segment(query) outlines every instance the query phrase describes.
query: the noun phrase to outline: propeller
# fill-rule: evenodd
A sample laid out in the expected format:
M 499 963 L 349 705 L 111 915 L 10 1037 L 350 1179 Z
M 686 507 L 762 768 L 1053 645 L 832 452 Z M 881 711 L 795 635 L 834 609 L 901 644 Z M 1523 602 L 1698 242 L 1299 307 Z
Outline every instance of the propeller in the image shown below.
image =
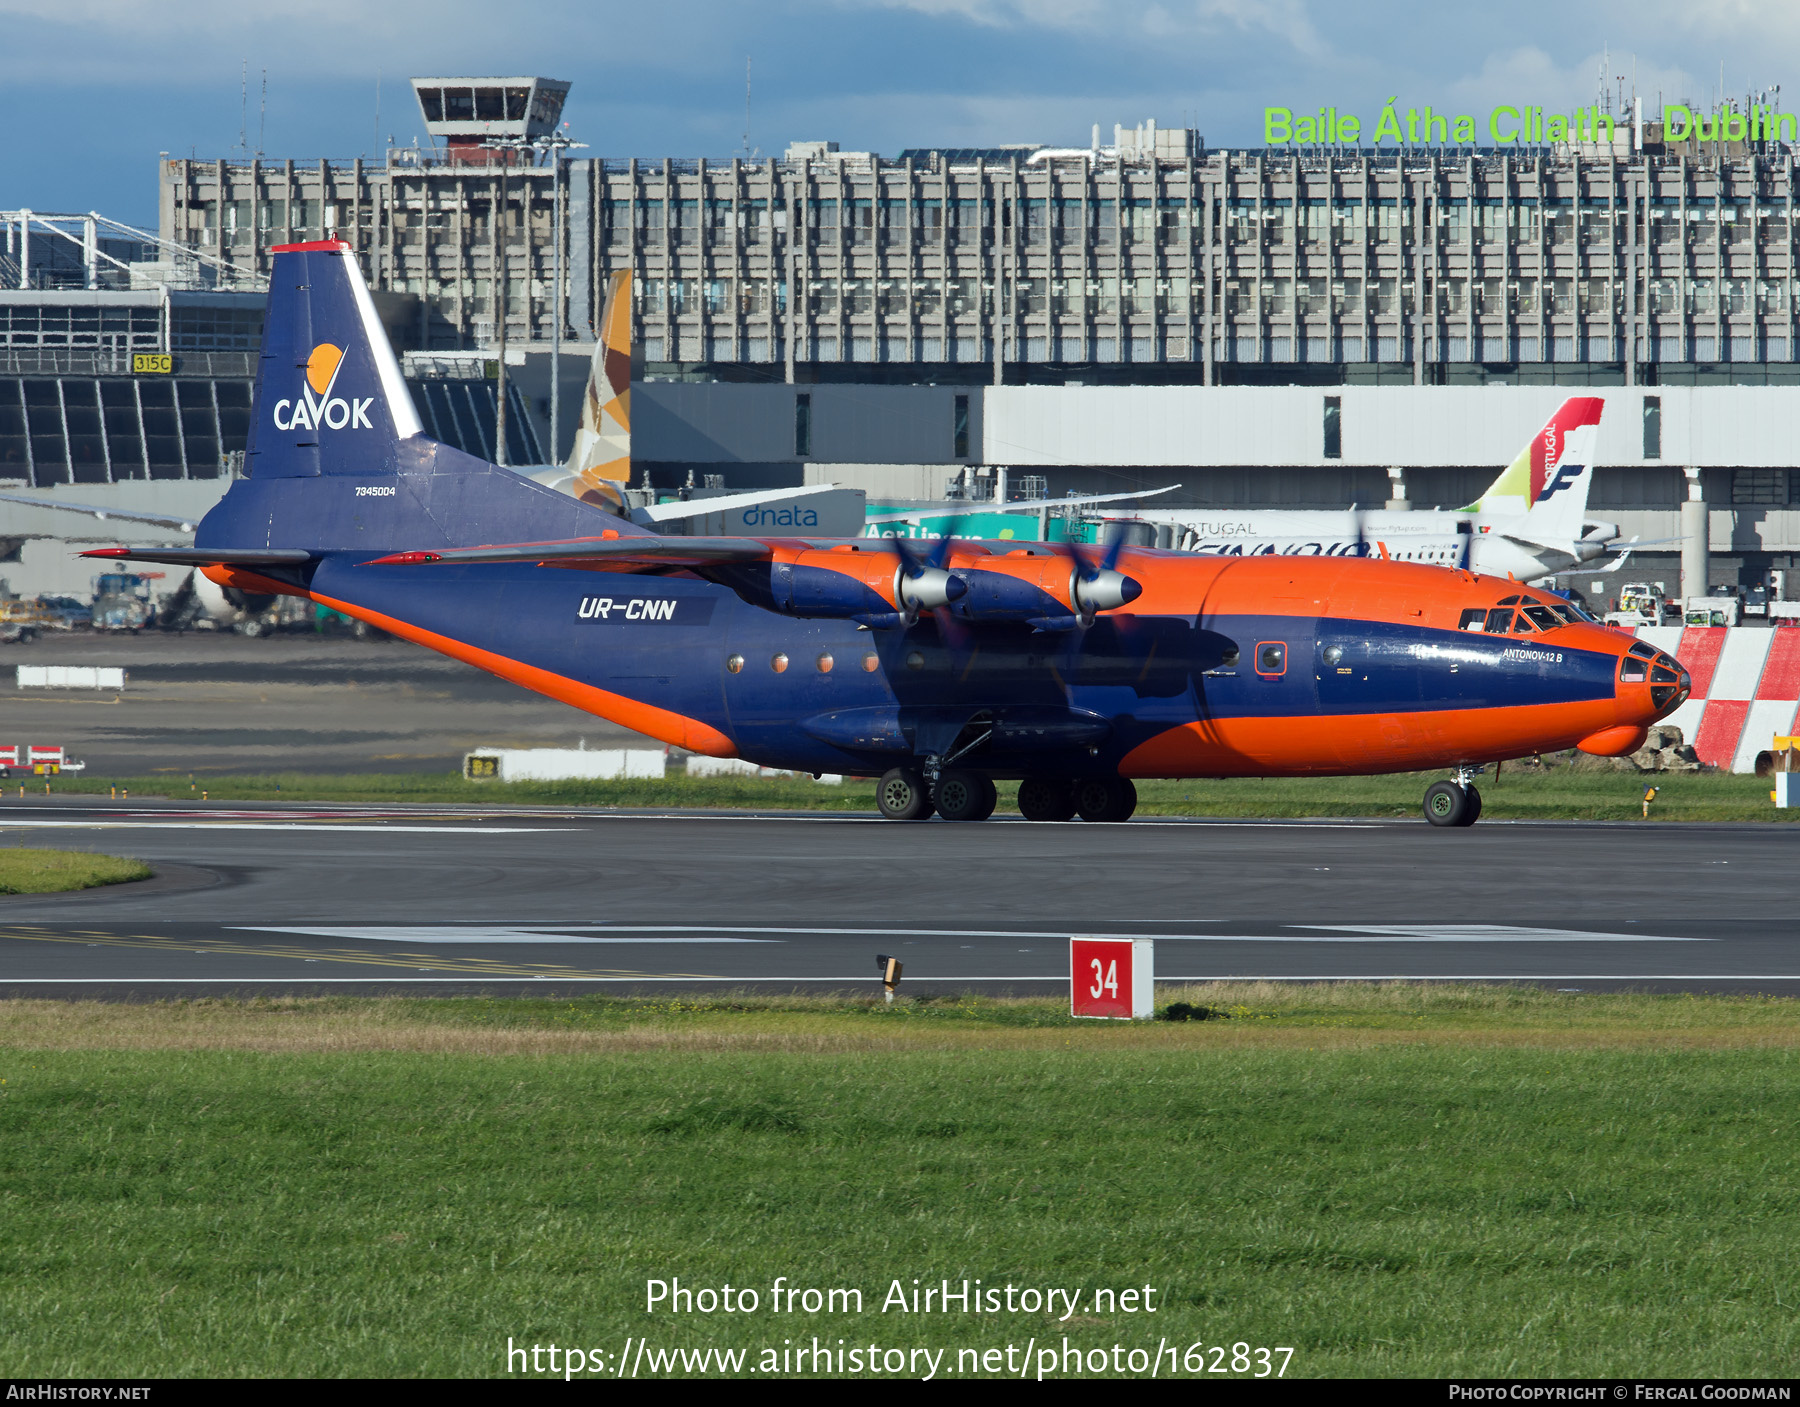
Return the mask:
M 906 627 L 915 624 L 921 612 L 935 610 L 961 598 L 968 590 L 967 583 L 947 570 L 945 564 L 955 540 L 955 530 L 962 518 L 953 519 L 926 553 L 918 553 L 909 538 L 897 536 L 883 538 L 897 557 L 893 594 Z
M 1084 629 L 1090 626 L 1099 611 L 1117 609 L 1134 601 L 1142 594 L 1142 584 L 1117 570 L 1117 563 L 1126 543 L 1127 531 L 1123 524 L 1115 524 L 1103 553 L 1097 562 L 1081 545 L 1070 543 L 1069 548 L 1075 564 L 1070 586 L 1070 601 Z

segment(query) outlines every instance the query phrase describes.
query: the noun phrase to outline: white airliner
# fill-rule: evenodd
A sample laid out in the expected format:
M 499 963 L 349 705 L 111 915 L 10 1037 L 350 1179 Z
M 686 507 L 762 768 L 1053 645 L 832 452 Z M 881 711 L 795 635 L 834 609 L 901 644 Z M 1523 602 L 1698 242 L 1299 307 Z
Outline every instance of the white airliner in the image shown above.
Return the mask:
M 1527 581 L 1577 570 L 1618 547 L 1618 526 L 1585 518 L 1603 401 L 1594 396 L 1567 399 L 1478 500 L 1462 510 L 1346 510 L 1334 511 L 1175 509 L 1141 510 L 1128 515 L 1133 521 L 1171 527 L 1171 546 L 1183 551 L 1240 555 L 1380 555 L 1413 562 L 1437 562 Z M 1599 571 L 1615 570 L 1623 556 Z

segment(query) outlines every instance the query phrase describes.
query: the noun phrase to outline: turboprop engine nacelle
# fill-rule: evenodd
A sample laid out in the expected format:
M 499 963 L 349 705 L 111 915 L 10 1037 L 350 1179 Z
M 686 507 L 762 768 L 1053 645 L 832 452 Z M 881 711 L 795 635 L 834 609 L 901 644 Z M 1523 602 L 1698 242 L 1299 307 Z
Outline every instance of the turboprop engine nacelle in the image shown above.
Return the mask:
M 1142 593 L 1142 585 L 1134 579 L 1116 570 L 1105 569 L 1085 578 L 1078 569 L 1072 579 L 1070 589 L 1071 600 L 1079 613 L 1087 617 L 1099 611 L 1116 609 L 1135 601 Z
M 903 609 L 919 611 L 931 610 L 951 604 L 964 596 L 968 589 L 967 583 L 959 576 L 939 567 L 910 567 L 903 565 L 897 570 L 894 589 L 896 601 Z

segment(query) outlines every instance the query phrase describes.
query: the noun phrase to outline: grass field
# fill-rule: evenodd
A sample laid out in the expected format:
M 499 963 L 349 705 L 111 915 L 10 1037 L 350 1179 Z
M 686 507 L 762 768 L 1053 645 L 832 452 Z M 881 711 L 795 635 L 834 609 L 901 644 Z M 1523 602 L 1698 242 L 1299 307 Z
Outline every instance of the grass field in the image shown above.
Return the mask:
M 147 878 L 152 874 L 150 868 L 138 860 L 77 851 L 0 847 L 0 895 L 38 894 L 76 890 Z
M 1236 986 L 1162 992 L 1227 1018 L 1145 1025 L 1074 1023 L 1054 1000 L 873 1003 L 811 998 L 211 1002 L 156 1007 L 22 1002 L 0 1005 L 0 1306 L 10 1375 L 503 1374 L 506 1343 L 578 1345 L 613 1374 L 629 1337 L 652 1352 L 744 1348 L 747 1368 L 787 1344 L 949 1350 L 939 1376 L 958 1373 L 957 1353 L 1070 1347 L 1149 1355 L 1164 1345 L 1293 1348 L 1288 1375 L 1786 1375 L 1800 1347 L 1800 1008 L 1788 1000 L 1561 994 L 1509 989 Z M 1077 1308 L 974 1316 L 881 1312 L 891 1281 L 1077 1290 Z M 647 1278 L 758 1289 L 757 1314 L 646 1313 Z M 864 1311 L 769 1313 L 769 1289 L 781 1275 L 794 1287 L 861 1289 Z M 1092 1291 L 1149 1285 L 1157 1314 L 1093 1305 Z
M 454 774 L 313 775 L 300 773 L 195 780 L 167 778 L 60 778 L 52 784 L 56 791 L 108 794 L 120 786 L 136 799 L 159 797 L 244 801 L 283 800 L 374 803 L 445 802 L 490 806 L 554 804 L 662 808 L 763 808 L 874 811 L 874 781 L 850 779 L 841 785 L 823 785 L 807 779 L 695 778 L 674 774 L 660 781 L 473 784 Z M 1639 820 L 1645 784 L 1659 786 L 1652 821 L 1782 821 L 1800 818 L 1800 811 L 1774 809 L 1768 779 L 1727 774 L 1674 774 L 1654 777 L 1608 772 L 1577 772 L 1565 767 L 1526 770 L 1508 766 L 1497 779 L 1491 773 L 1479 779 L 1486 819 Z M 1183 816 L 1344 817 L 1419 817 L 1423 789 L 1443 773 L 1347 778 L 1139 782 L 1139 814 Z M 1001 811 L 1015 808 L 1016 783 L 1001 783 Z

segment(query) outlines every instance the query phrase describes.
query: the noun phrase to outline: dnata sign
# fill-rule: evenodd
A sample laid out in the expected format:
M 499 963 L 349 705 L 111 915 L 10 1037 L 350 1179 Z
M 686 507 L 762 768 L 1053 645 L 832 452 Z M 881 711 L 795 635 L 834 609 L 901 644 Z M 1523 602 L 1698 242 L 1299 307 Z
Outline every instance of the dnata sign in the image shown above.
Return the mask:
M 336 377 L 343 363 L 344 351 L 330 343 L 321 343 L 313 349 L 304 368 L 305 378 L 299 400 L 281 399 L 273 407 L 273 423 L 278 430 L 372 428 L 368 413 L 374 397 L 345 399 L 332 396 Z
M 762 527 L 796 527 L 817 528 L 819 521 L 817 513 L 813 508 L 789 504 L 756 506 L 745 509 L 740 516 L 743 526 L 747 528 Z

